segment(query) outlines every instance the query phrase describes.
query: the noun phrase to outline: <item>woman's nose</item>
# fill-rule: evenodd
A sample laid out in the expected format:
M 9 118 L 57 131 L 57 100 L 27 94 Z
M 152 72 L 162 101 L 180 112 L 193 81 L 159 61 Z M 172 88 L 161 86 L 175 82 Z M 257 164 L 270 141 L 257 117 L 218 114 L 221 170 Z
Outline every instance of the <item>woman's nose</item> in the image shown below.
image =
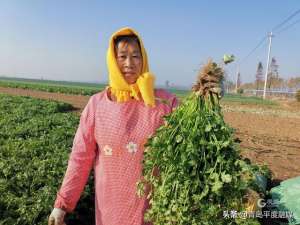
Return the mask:
M 131 57 L 127 57 L 125 61 L 125 66 L 131 67 L 133 62 L 132 61 Z

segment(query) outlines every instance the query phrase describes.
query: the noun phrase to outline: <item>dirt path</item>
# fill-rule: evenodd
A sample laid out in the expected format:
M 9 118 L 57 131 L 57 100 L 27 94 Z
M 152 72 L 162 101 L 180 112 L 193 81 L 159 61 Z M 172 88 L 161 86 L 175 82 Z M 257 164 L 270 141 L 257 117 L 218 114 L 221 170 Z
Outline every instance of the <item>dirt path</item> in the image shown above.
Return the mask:
M 258 114 L 253 111 L 246 110 L 244 111 L 232 109 L 224 112 L 225 120 L 231 127 L 236 128 L 236 137 L 241 141 L 240 145 L 244 156 L 249 158 L 254 162 L 261 164 L 267 164 L 273 173 L 273 180 L 283 180 L 300 175 L 300 118 L 298 115 L 299 112 L 293 108 L 292 112 L 287 106 L 279 109 L 285 113 L 260 113 Z M 66 102 L 72 104 L 76 109 L 79 114 L 86 104 L 90 96 L 71 95 L 56 93 L 50 93 L 39 91 L 14 88 L 8 88 L 0 87 L 0 93 L 7 93 L 13 95 L 17 95 L 30 96 L 43 99 L 51 99 Z M 257 111 L 262 110 L 258 108 Z

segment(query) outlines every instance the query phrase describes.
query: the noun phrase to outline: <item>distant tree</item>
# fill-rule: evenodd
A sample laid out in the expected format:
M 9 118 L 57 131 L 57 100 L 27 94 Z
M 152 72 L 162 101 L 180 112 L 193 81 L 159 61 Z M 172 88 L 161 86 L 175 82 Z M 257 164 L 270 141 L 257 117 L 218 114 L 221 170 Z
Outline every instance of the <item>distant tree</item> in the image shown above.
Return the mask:
M 290 88 L 293 88 L 300 89 L 300 76 L 296 76 L 298 77 L 294 77 L 290 78 L 287 82 L 287 86 Z
M 238 74 L 236 86 L 237 86 L 237 89 L 240 88 L 241 84 L 241 76 L 240 71 Z
M 240 88 L 245 89 L 255 89 L 255 82 L 250 82 L 248 83 L 243 83 L 240 87 Z
M 225 93 L 230 93 L 228 92 L 234 91 L 235 87 L 235 85 L 233 81 L 231 81 L 227 74 L 228 73 L 225 73 L 223 81 L 223 86 Z
M 166 80 L 165 83 L 165 87 L 168 88 L 170 87 L 170 83 L 169 80 Z
M 256 74 L 255 77 L 256 88 L 258 91 L 261 82 L 263 81 L 263 66 L 261 62 L 259 62 L 257 68 Z
M 279 89 L 280 89 L 284 88 L 285 84 L 286 81 L 282 78 L 278 77 L 277 79 L 274 79 L 273 83 L 273 87 Z
M 277 61 L 273 56 L 272 58 L 269 71 L 268 74 L 268 89 L 270 89 L 273 84 L 276 83 L 276 82 L 279 78 L 278 67 L 279 67 L 277 63 Z
M 236 93 L 240 93 L 241 85 L 241 76 L 240 71 L 237 76 L 236 85 Z
M 272 73 L 274 78 L 277 79 L 279 78 L 279 74 L 278 70 L 279 66 L 277 63 L 276 59 L 273 57 L 271 63 L 271 67 L 270 65 L 271 71 Z

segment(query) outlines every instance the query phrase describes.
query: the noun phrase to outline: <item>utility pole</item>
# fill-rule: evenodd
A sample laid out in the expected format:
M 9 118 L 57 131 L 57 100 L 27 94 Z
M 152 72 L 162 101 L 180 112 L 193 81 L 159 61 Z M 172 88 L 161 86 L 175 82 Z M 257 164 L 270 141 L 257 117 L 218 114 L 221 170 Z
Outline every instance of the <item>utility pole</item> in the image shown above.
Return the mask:
M 267 63 L 265 77 L 264 90 L 263 95 L 263 99 L 267 98 L 266 97 L 266 91 L 267 83 L 269 68 L 270 55 L 271 51 L 272 39 L 273 36 L 272 31 L 268 34 L 269 40 L 269 45 L 268 50 Z

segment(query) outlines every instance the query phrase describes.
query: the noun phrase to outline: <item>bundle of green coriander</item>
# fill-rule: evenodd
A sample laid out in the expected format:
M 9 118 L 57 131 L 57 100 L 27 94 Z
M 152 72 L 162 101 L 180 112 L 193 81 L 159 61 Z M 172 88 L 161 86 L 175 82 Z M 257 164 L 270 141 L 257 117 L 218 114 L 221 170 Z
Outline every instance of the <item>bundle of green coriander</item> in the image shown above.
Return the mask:
M 185 99 L 179 107 L 165 118 L 166 124 L 159 128 L 155 134 L 147 141 L 143 164 L 143 181 L 138 182 L 138 194 L 147 196 L 150 201 L 150 206 L 145 215 L 145 220 L 151 222 L 155 225 L 184 225 L 249 224 L 259 224 L 256 219 L 244 219 L 230 215 L 226 217 L 225 212 L 245 212 L 246 208 L 244 198 L 254 184 L 252 167 L 241 159 L 237 145 L 234 141 L 232 129 L 225 124 L 219 103 L 218 89 L 210 87 L 212 81 L 222 82 L 224 70 L 211 60 L 200 70 L 197 81 L 190 96 Z M 151 190 L 145 193 L 146 188 Z M 159 171 L 157 175 L 154 171 Z

